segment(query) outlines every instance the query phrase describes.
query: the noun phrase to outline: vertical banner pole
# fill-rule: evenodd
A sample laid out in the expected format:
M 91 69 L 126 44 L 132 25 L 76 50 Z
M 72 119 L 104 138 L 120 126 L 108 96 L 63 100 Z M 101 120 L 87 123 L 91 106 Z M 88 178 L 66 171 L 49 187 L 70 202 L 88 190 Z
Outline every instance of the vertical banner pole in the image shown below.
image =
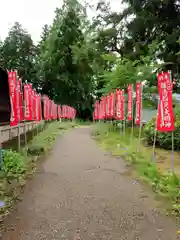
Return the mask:
M 32 84 L 31 86 L 31 105 L 32 117 L 32 121 L 31 119 L 32 123 L 32 130 L 31 128 L 32 134 L 32 138 L 34 138 L 34 96 L 32 95 L 34 95 L 32 87 Z
M 22 95 L 22 99 L 23 107 L 22 105 L 23 109 L 23 123 L 24 127 L 23 125 L 24 130 L 24 134 L 25 148 L 25 153 L 27 153 L 26 149 L 27 151 L 27 140 L 26 125 L 25 119 L 26 109 L 26 104 L 23 92 L 22 85 L 21 86 Z
M 172 170 L 174 173 L 174 133 L 172 130 Z M 172 86 L 172 92 L 173 90 L 173 84 L 172 77 L 172 73 L 170 70 L 170 78 Z M 172 104 L 173 104 L 173 103 L 172 102 Z
M 11 124 L 12 112 L 13 107 L 14 109 L 12 98 L 12 96 L 10 96 L 10 102 L 11 108 L 10 121 L 10 126 L 9 135 L 9 139 L 12 139 L 12 130 L 11 132 L 12 128 Z M 8 84 L 9 82 L 9 73 L 8 75 Z M 10 71 L 12 74 L 12 69 Z M 9 87 L 10 89 L 10 86 Z
M 138 152 L 140 152 L 140 148 L 141 138 L 142 126 L 142 122 L 140 122 L 139 134 L 138 141 Z
M 125 99 L 124 90 L 122 90 L 122 95 L 124 102 L 123 103 L 124 107 L 123 105 L 124 111 L 123 115 L 124 114 L 123 118 L 124 118 L 123 134 L 123 136 L 125 136 L 126 128 L 126 123 L 125 114 L 126 116 L 125 111 Z
M 124 118 L 124 125 L 123 132 L 123 136 L 125 136 L 126 128 L 126 120 Z
M 131 124 L 131 130 L 130 137 L 130 141 L 132 141 L 133 137 L 133 129 L 134 131 L 133 126 L 134 128 L 133 121 L 133 84 L 128 84 L 127 91 L 127 112 L 126 116 L 127 114 L 127 118 L 128 124 L 131 120 L 132 121 Z
M 156 144 L 157 130 L 155 125 L 154 139 L 153 142 L 153 148 L 152 157 L 152 161 L 156 161 L 155 156 L 155 150 Z
M 120 129 L 119 127 L 120 131 L 120 135 L 122 136 L 122 121 L 120 121 L 119 123 Z
M 38 126 L 39 128 L 38 119 L 39 116 L 38 105 L 39 98 L 36 92 L 36 126 L 37 136 L 38 134 Z
M 20 88 L 19 90 L 18 82 L 17 77 L 18 79 L 17 70 L 16 73 L 16 85 L 17 99 L 17 108 L 18 122 L 18 151 L 20 151 L 21 144 L 20 141 L 21 140 L 20 137 L 20 109 L 19 102 L 20 104 L 19 94 Z
M 159 104 L 161 104 L 160 100 L 158 99 L 158 105 L 156 119 L 155 128 L 154 136 L 153 145 L 152 157 L 152 161 L 153 161 L 157 160 L 155 158 L 155 149 L 156 145 L 157 133 L 157 128 L 158 114 L 158 109 L 160 108 L 161 109 L 160 105 Z
M 174 173 L 174 133 L 172 130 L 172 170 Z
M 134 104 L 133 91 L 133 84 L 132 87 L 132 119 L 131 132 L 131 142 L 133 140 L 134 130 Z
M 140 94 L 141 98 L 140 99 L 141 103 L 141 107 L 140 112 L 141 110 L 140 117 L 140 127 L 139 131 L 138 144 L 138 152 L 140 152 L 141 137 L 142 131 L 142 108 L 143 110 L 142 101 L 143 89 L 142 82 L 141 84 L 141 94 L 140 92 L 141 96 Z

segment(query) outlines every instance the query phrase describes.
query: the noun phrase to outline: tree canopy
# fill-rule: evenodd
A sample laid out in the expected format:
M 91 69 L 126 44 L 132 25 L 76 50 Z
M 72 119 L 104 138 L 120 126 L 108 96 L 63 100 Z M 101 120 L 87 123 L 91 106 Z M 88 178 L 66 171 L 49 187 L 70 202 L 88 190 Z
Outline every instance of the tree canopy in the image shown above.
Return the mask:
M 172 70 L 173 76 L 176 80 L 176 91 L 179 92 L 180 43 L 179 45 L 180 27 L 180 1 L 154 0 L 145 0 L 139 1 L 123 0 L 124 8 L 120 8 L 122 2 L 119 2 L 119 12 L 112 11 L 110 2 L 100 0 L 97 4 L 95 9 L 97 13 L 91 22 L 87 14 L 88 4 L 82 4 L 76 0 L 64 0 L 62 7 L 55 10 L 53 22 L 49 25 L 45 25 L 42 29 L 40 40 L 37 45 L 34 43 L 30 34 L 25 30 L 21 24 L 16 22 L 10 30 L 8 35 L 4 41 L 0 41 L 0 66 L 9 69 L 16 69 L 23 82 L 30 81 L 39 92 L 47 95 L 60 104 L 68 104 L 76 108 L 80 117 L 87 117 L 91 116 L 94 101 L 110 91 L 118 87 L 126 88 L 128 84 L 146 80 L 146 87 L 153 89 L 156 84 L 156 79 L 155 75 L 157 70 Z

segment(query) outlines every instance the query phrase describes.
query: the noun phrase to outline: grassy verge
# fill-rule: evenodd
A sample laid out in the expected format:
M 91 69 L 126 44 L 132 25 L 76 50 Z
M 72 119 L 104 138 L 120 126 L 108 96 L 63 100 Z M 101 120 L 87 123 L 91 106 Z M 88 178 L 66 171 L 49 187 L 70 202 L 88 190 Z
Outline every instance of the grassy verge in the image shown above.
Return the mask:
M 31 140 L 26 149 L 23 149 L 22 152 L 18 152 L 11 150 L 4 150 L 4 159 L 1 163 L 0 178 L 0 203 L 5 203 L 4 207 L 0 208 L 0 223 L 0 233 L 3 232 L 3 220 L 6 215 L 10 212 L 11 208 L 16 201 L 20 199 L 20 195 L 22 191 L 27 179 L 35 172 L 37 164 L 37 160 L 51 149 L 54 142 L 57 136 L 58 135 L 63 133 L 69 129 L 77 125 L 72 122 L 54 122 L 46 124 L 42 132 L 41 132 Z
M 133 165 L 134 168 L 143 180 L 151 186 L 154 192 L 163 197 L 166 198 L 171 205 L 171 212 L 173 215 L 180 216 L 180 180 L 177 175 L 169 171 L 162 171 L 162 169 L 159 169 L 158 165 L 152 161 L 152 149 L 147 151 L 147 148 L 141 144 L 139 153 L 138 150 L 138 139 L 136 138 L 131 139 L 130 134 L 127 132 L 125 136 L 120 135 L 119 131 L 113 131 L 109 132 L 109 125 L 101 123 L 94 126 L 93 135 L 94 137 L 99 143 L 102 147 L 110 151 L 113 155 L 118 156 L 122 156 L 126 160 Z

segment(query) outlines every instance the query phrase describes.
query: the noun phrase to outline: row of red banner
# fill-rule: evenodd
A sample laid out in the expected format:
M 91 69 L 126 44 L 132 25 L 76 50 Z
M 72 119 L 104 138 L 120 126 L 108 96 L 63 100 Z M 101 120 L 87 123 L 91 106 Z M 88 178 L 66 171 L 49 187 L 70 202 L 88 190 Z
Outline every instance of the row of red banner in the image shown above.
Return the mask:
M 169 72 L 161 72 L 163 73 L 159 73 L 157 77 L 158 79 L 158 86 L 159 100 L 157 117 L 156 128 L 159 131 L 163 132 L 167 132 L 174 131 L 175 129 L 174 119 L 173 104 L 172 92 L 173 88 L 173 84 L 171 80 L 171 73 Z
M 49 120 L 63 119 L 74 119 L 76 116 L 76 110 L 72 107 L 65 105 L 60 106 L 60 105 L 55 104 L 53 100 L 51 100 L 46 96 L 43 97 L 43 101 L 44 111 L 43 109 L 44 115 L 44 120 Z
M 94 112 L 93 115 L 93 119 L 96 120 L 115 119 L 121 121 L 125 120 L 125 101 L 124 90 L 118 89 L 117 89 L 115 93 L 112 93 L 104 97 L 102 97 L 100 103 L 98 100 L 95 104 Z M 140 125 L 141 114 L 142 92 L 142 84 L 137 82 L 136 87 L 136 107 L 137 105 L 136 112 L 136 125 Z M 133 119 L 133 85 L 129 84 L 127 89 L 128 95 L 127 116 L 128 121 L 132 121 Z
M 33 120 L 38 122 L 42 120 L 42 111 L 44 114 L 44 120 L 54 120 L 62 118 L 73 119 L 75 118 L 76 114 L 76 110 L 70 106 L 64 105 L 61 106 L 54 103 L 54 101 L 49 99 L 47 96 L 43 96 L 43 98 L 32 88 L 32 84 L 24 84 L 24 86 L 23 86 L 21 81 L 17 76 L 17 72 L 15 71 L 9 71 L 8 74 L 9 91 L 10 97 L 11 109 L 11 113 L 10 126 L 17 126 L 19 122 L 23 121 L 24 120 L 29 121 L 33 121 Z M 43 102 L 43 109 L 42 110 L 42 106 L 41 102 Z
M 162 72 L 157 75 L 158 83 L 159 100 L 158 109 L 156 128 L 159 131 L 165 132 L 174 131 L 175 127 L 174 126 L 174 119 L 173 108 L 172 95 L 172 91 L 171 72 Z M 93 117 L 94 120 L 115 119 L 121 121 L 125 120 L 125 103 L 124 90 L 117 89 L 115 93 L 110 93 L 109 95 L 102 97 L 100 101 L 96 101 L 94 108 Z M 135 124 L 140 126 L 142 119 L 142 83 L 137 81 L 136 86 L 136 97 L 135 101 L 136 105 Z M 132 122 L 133 118 L 133 85 L 129 84 L 127 88 L 127 120 Z

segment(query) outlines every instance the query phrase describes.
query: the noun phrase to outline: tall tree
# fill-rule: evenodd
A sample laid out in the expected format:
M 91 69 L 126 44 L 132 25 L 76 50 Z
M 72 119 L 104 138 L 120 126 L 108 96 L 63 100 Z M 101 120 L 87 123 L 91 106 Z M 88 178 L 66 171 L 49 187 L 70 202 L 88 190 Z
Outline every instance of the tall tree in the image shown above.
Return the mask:
M 18 73 L 20 77 L 24 80 L 31 81 L 34 71 L 33 59 L 36 53 L 35 51 L 35 47 L 31 38 L 31 37 L 27 31 L 17 22 L 16 22 L 12 28 L 11 28 L 7 37 L 4 41 L 1 48 L 2 62 L 2 64 L 5 68 L 10 69 L 14 69 L 18 70 Z
M 65 1 L 61 9 L 56 9 L 55 17 L 51 28 L 47 38 L 44 42 L 43 48 L 40 51 L 40 68 L 42 75 L 42 92 L 52 97 L 53 99 L 62 104 L 69 104 L 76 107 L 80 112 L 91 108 L 92 102 L 92 81 L 91 77 L 93 72 L 90 59 L 90 51 L 89 51 L 85 35 L 85 20 L 86 18 L 84 8 L 75 0 Z
M 143 0 L 144 1 L 139 1 L 123 0 L 128 6 L 125 10 L 126 13 L 125 16 L 128 17 L 133 14 L 134 18 L 127 24 L 127 34 L 124 40 L 123 48 L 125 52 L 128 50 L 134 53 L 136 57 L 147 54 L 147 47 L 153 40 L 157 40 L 159 42 L 158 57 L 165 62 L 170 63 L 166 65 L 168 69 L 176 70 L 176 68 L 179 64 L 179 56 L 177 56 L 177 51 L 179 53 L 180 47 L 177 41 L 179 39 L 180 31 L 180 24 L 179 26 L 180 18 L 180 1 L 174 0 L 169 1 L 153 0 L 149 1 Z M 130 45 L 127 44 L 130 43 Z

